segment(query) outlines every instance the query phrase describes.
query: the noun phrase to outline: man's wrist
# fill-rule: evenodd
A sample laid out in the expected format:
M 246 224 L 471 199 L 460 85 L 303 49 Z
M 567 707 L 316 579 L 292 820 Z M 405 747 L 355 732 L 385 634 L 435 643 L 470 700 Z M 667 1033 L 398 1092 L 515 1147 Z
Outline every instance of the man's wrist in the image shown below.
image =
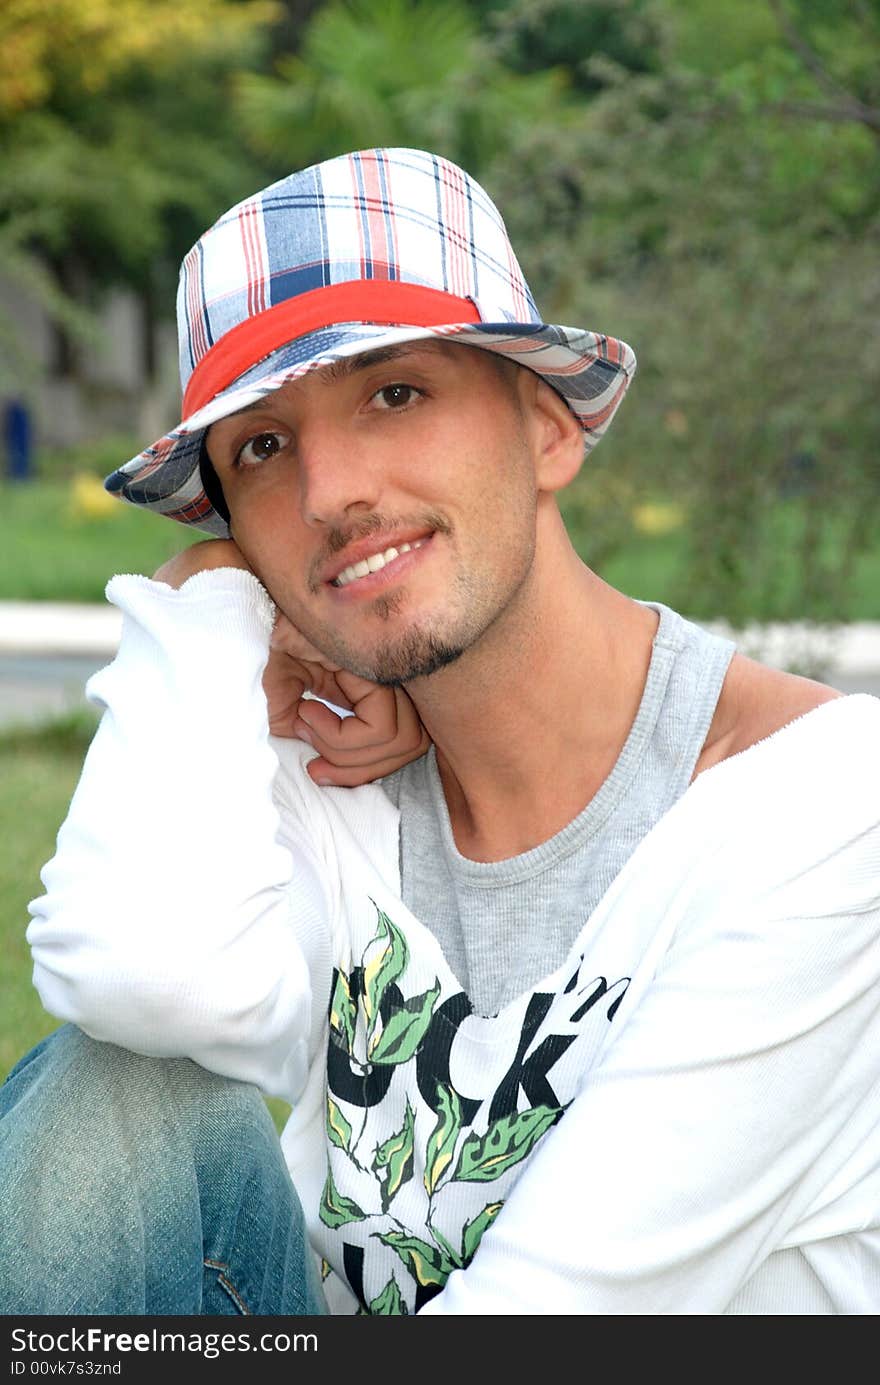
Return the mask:
M 252 574 L 251 569 L 235 543 L 227 539 L 215 539 L 196 543 L 178 553 L 161 565 L 153 575 L 153 580 L 162 582 L 178 590 L 194 576 L 201 572 L 223 568 L 240 569 Z
M 256 639 L 264 661 L 267 656 L 276 614 L 274 602 L 253 573 L 240 567 L 197 570 L 177 589 L 163 582 L 141 575 L 116 575 L 107 583 L 106 598 L 124 613 L 123 631 L 130 639 L 131 627 L 139 627 L 151 643 L 157 642 L 175 651 L 175 658 L 189 662 L 188 652 L 224 644 L 238 632 L 249 643 Z

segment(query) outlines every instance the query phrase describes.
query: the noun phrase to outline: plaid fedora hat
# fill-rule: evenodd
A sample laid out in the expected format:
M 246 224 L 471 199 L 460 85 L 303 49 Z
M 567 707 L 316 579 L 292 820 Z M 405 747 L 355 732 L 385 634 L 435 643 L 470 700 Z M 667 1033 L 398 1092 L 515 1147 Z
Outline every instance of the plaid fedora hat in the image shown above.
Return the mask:
M 183 405 L 181 423 L 105 479 L 106 489 L 125 500 L 217 536 L 228 536 L 228 524 L 209 494 L 222 506 L 209 470 L 201 467 L 206 427 L 311 370 L 378 347 L 436 336 L 499 353 L 540 374 L 562 395 L 582 425 L 588 450 L 611 422 L 635 368 L 635 355 L 625 342 L 585 330 L 543 324 L 512 249 L 501 216 L 484 190 L 461 168 L 430 153 L 408 149 L 372 149 L 336 157 L 285 178 L 233 207 L 201 237 L 183 260 L 177 304 Z

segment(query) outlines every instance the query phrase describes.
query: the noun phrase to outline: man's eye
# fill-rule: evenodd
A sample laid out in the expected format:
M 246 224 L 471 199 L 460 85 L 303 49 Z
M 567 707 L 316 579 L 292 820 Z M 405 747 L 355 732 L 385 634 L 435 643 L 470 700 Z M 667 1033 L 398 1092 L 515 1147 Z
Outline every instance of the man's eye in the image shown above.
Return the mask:
M 290 436 L 274 432 L 263 432 L 249 439 L 239 451 L 235 460 L 236 465 L 247 466 L 253 466 L 265 462 L 284 449 L 290 441 Z
M 372 400 L 380 410 L 386 411 L 404 408 L 413 403 L 416 398 L 420 397 L 420 391 L 414 387 L 404 383 L 393 383 L 377 391 Z

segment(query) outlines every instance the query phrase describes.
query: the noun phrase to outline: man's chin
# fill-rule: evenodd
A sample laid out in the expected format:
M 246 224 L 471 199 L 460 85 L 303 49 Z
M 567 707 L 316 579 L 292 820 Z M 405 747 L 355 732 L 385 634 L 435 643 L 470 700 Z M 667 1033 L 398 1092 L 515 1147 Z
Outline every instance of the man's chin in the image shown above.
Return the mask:
M 417 661 L 411 661 L 404 668 L 401 664 L 395 668 L 389 665 L 378 669 L 374 681 L 384 686 L 397 687 L 409 684 L 417 680 L 426 678 L 458 660 L 465 651 L 460 647 L 443 647 Z
M 398 687 L 429 676 L 457 660 L 464 653 L 464 646 L 447 642 L 424 632 L 412 632 L 404 638 L 385 644 L 361 661 L 352 659 L 350 655 L 341 661 L 346 668 L 360 676 L 383 686 Z

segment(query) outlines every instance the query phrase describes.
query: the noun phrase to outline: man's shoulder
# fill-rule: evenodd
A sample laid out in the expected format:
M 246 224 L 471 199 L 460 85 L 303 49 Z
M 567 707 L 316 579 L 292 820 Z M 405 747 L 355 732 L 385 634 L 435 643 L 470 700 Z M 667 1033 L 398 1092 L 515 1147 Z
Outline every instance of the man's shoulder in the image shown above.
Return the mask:
M 709 732 L 695 771 L 695 777 L 713 766 L 766 740 L 790 724 L 827 703 L 845 697 L 838 689 L 810 678 L 772 668 L 737 653 L 731 661 Z M 880 700 L 877 709 L 880 714 Z
M 785 705 L 785 710 L 801 709 L 781 726 L 703 772 L 658 826 L 654 847 L 662 864 L 692 895 L 711 900 L 720 889 L 728 903 L 736 907 L 745 901 L 774 900 L 773 908 L 827 912 L 829 918 L 880 909 L 880 699 L 863 693 Z
M 824 685 L 815 685 L 820 691 L 813 695 L 808 687 L 793 689 L 790 698 L 768 703 L 739 748 L 732 748 L 704 773 L 700 773 L 686 798 L 710 834 L 717 832 L 737 850 L 758 850 L 765 839 L 777 849 L 782 838 L 800 842 L 807 852 L 835 854 L 835 842 L 842 846 L 862 836 L 870 846 L 875 874 L 880 867 L 880 699 L 866 694 L 823 696 Z

